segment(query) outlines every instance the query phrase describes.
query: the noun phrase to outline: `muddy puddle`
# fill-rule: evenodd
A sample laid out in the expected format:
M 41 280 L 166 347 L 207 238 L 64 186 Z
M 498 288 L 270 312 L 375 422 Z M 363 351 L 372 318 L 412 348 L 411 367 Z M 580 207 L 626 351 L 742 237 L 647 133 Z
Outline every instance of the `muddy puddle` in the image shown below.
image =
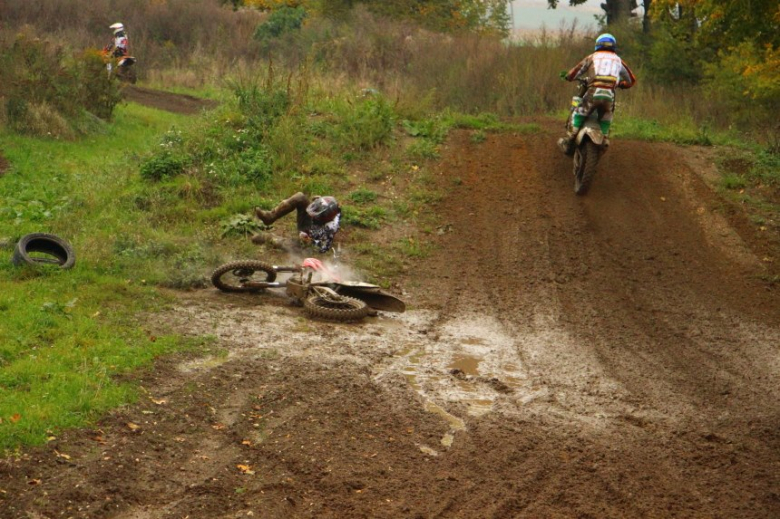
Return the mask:
M 493 317 L 481 315 L 460 315 L 444 321 L 434 312 L 415 310 L 401 314 L 383 313 L 359 323 L 343 324 L 310 320 L 297 308 L 270 294 L 259 296 L 228 296 L 210 293 L 175 310 L 172 321 L 179 329 L 185 324 L 191 334 L 214 336 L 227 350 L 224 355 L 192 361 L 179 367 L 184 372 L 207 371 L 228 361 L 246 357 L 322 356 L 322 363 L 349 362 L 369 366 L 374 380 L 378 382 L 400 376 L 420 397 L 426 410 L 438 416 L 449 425 L 449 433 L 441 439 L 441 446 L 450 447 L 457 438 L 457 432 L 465 430 L 468 416 L 481 416 L 494 411 L 497 400 L 510 398 L 521 401 L 528 396 L 527 377 L 523 363 L 517 354 L 513 337 Z M 221 299 L 217 308 L 208 301 L 216 296 Z

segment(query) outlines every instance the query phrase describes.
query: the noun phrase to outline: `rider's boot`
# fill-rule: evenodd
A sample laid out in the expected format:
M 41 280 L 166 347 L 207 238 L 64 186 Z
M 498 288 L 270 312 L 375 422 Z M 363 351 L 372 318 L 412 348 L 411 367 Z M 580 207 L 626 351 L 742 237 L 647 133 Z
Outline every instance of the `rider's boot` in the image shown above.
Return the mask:
M 255 208 L 255 214 L 265 225 L 269 226 L 279 218 L 297 209 L 299 205 L 306 204 L 308 199 L 302 192 L 299 192 L 288 199 L 284 200 L 273 209 L 269 211 L 263 210 L 259 208 Z
M 572 156 L 574 154 L 575 142 L 578 131 L 579 133 L 579 128 L 572 128 L 568 133 L 567 131 L 567 136 L 559 139 L 558 144 L 559 148 L 568 156 Z

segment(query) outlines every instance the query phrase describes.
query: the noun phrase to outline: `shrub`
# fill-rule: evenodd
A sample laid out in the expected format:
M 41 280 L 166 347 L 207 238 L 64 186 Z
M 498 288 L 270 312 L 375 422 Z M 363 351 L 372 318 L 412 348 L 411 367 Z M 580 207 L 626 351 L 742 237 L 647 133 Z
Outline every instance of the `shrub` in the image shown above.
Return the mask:
M 0 94 L 7 98 L 5 119 L 12 130 L 26 134 L 70 137 L 75 133 L 74 128 L 88 127 L 77 123 L 84 117 L 85 111 L 104 119 L 110 119 L 120 96 L 116 81 L 108 80 L 102 60 L 97 52 L 88 52 L 77 55 L 69 55 L 64 48 L 21 32 L 11 43 L 0 41 Z
M 391 135 L 394 126 L 395 116 L 392 108 L 382 96 L 374 96 L 359 101 L 343 114 L 339 127 L 341 135 L 348 146 L 362 150 L 371 149 L 385 143 Z
M 160 153 L 154 154 L 143 162 L 140 168 L 140 173 L 143 179 L 158 181 L 179 175 L 183 172 L 186 164 L 182 158 L 167 150 Z
M 260 42 L 263 48 L 267 49 L 271 41 L 286 34 L 297 31 L 302 27 L 303 21 L 306 16 L 306 11 L 302 6 L 296 7 L 283 6 L 273 11 L 266 21 L 257 27 L 254 38 Z

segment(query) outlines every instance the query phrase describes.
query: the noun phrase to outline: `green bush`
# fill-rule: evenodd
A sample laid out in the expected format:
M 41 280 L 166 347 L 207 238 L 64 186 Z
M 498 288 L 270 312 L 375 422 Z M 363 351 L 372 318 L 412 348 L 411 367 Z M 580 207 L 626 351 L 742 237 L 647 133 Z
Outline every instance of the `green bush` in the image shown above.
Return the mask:
M 347 146 L 361 150 L 371 149 L 386 143 L 391 136 L 395 121 L 395 112 L 383 96 L 375 96 L 368 98 L 362 99 L 343 114 L 339 126 L 339 130 L 344 142 Z
M 185 167 L 185 161 L 180 157 L 168 151 L 157 154 L 154 154 L 143 162 L 140 168 L 141 177 L 147 180 L 158 181 L 168 178 L 174 177 L 182 173 Z
M 71 137 L 76 131 L 91 126 L 80 123 L 86 112 L 108 121 L 121 98 L 116 81 L 108 79 L 103 62 L 98 52 L 94 51 L 73 55 L 66 52 L 64 48 L 23 33 L 10 42 L 0 42 L 0 95 L 7 98 L 5 118 L 9 127 L 19 133 L 57 137 Z
M 268 48 L 271 41 L 286 34 L 298 31 L 301 27 L 306 16 L 306 11 L 302 6 L 294 7 L 284 6 L 273 11 L 269 17 L 265 22 L 258 26 L 254 34 L 254 38 L 259 41 L 264 48 Z

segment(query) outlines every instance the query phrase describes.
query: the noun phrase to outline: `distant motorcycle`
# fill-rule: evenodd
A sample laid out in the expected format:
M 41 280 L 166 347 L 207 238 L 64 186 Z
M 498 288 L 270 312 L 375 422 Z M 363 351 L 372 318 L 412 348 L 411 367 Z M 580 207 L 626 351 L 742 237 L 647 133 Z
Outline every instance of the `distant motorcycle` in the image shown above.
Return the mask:
M 101 54 L 105 63 L 109 79 L 114 76 L 121 81 L 133 84 L 137 83 L 137 75 L 135 65 L 138 60 L 134 57 L 129 55 L 119 56 L 114 56 L 112 47 L 108 45 L 102 49 Z
M 608 148 L 608 140 L 602 132 L 599 120 L 598 113 L 594 110 L 588 117 L 580 129 L 571 148 L 566 138 L 559 139 L 558 144 L 562 151 L 573 158 L 574 190 L 577 195 L 585 195 L 589 189 L 596 173 L 599 160 Z M 565 127 L 568 133 L 572 128 L 573 115 L 582 102 L 587 89 L 587 82 L 583 79 L 578 79 L 578 94 L 572 98 L 572 103 Z
M 286 294 L 303 307 L 305 312 L 311 317 L 337 321 L 352 321 L 359 320 L 380 310 L 394 312 L 405 312 L 405 303 L 396 297 L 383 291 L 379 286 L 361 282 L 343 281 L 316 258 L 306 258 L 300 266 L 275 266 L 259 260 L 246 260 L 227 263 L 217 268 L 210 277 L 215 287 L 226 292 L 260 292 L 270 288 L 285 288 Z M 278 273 L 292 273 L 290 277 L 283 281 L 275 281 Z M 319 273 L 320 280 L 314 280 L 314 273 Z

